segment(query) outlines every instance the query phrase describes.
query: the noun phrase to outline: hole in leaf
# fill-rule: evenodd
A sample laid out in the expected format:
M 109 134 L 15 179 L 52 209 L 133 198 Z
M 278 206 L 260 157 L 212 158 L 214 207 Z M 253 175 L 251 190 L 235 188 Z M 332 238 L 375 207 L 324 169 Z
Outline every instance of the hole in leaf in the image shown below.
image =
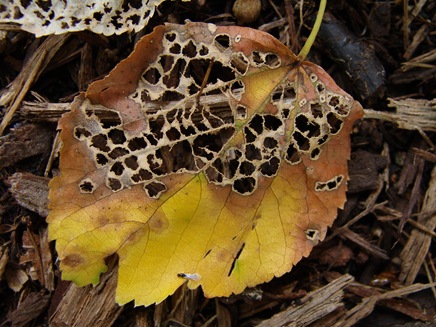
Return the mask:
M 93 15 L 93 18 L 98 21 L 100 22 L 103 16 L 103 13 L 99 12 L 95 12 Z
M 272 68 L 276 68 L 276 67 L 280 66 L 281 61 L 280 60 L 280 59 L 276 54 L 272 53 L 268 53 L 265 57 L 265 63 L 268 67 Z
M 304 136 L 304 135 L 297 131 L 293 131 L 295 132 L 292 134 L 297 146 L 300 151 L 305 151 L 309 150 L 310 146 L 310 142 L 309 139 Z
M 124 160 L 124 164 L 129 168 L 133 170 L 136 170 L 139 166 L 137 160 L 138 158 L 136 156 L 132 155 L 133 156 L 128 157 Z
M 162 55 L 161 57 L 160 55 L 159 63 L 162 68 L 163 68 L 163 72 L 166 73 L 172 69 L 174 64 L 174 57 L 169 55 Z
M 276 131 L 282 124 L 281 120 L 275 116 L 271 115 L 265 115 L 264 118 L 265 121 L 264 124 L 267 129 L 272 131 Z
M 176 38 L 176 34 L 174 33 L 167 33 L 166 32 L 165 37 L 169 42 L 173 42 Z
M 344 178 L 343 175 L 339 175 L 325 182 L 316 182 L 315 186 L 315 190 L 318 191 L 331 191 L 337 189 L 341 184 Z
M 175 43 L 169 50 L 170 53 L 175 54 L 180 54 L 181 50 L 181 46 L 179 44 Z
M 343 104 L 339 104 L 336 108 L 336 111 L 339 115 L 343 116 L 347 116 L 350 110 L 351 109 L 347 106 Z
M 182 169 L 191 170 L 195 169 L 195 162 L 193 156 L 193 151 L 189 142 L 187 140 L 176 143 L 169 150 L 169 155 L 166 157 L 169 159 L 163 162 L 166 164 L 166 172 L 164 173 L 171 172 L 176 172 Z
M 190 60 L 184 75 L 189 78 L 190 77 L 193 79 L 197 86 L 201 86 L 204 80 L 207 71 L 211 62 L 210 59 L 194 59 Z M 226 82 L 233 80 L 235 76 L 231 68 L 223 66 L 220 62 L 214 60 L 208 79 L 207 83 L 215 84 L 219 80 Z
M 247 72 L 249 65 L 248 60 L 243 53 L 239 52 L 237 53 L 232 54 L 232 58 L 230 63 L 232 67 L 238 71 L 241 75 L 245 75 L 246 71 Z
M 151 84 L 156 85 L 158 82 L 161 76 L 160 72 L 155 68 L 149 68 L 143 76 L 144 79 Z
M 319 136 L 321 132 L 321 128 L 320 128 L 319 124 L 313 121 L 309 121 L 309 120 L 305 115 L 301 114 L 296 117 L 295 124 L 297 129 L 308 138 Z
M 247 127 L 244 128 L 244 133 L 245 139 L 247 143 L 251 143 L 255 141 L 256 140 L 256 136 L 252 133 L 251 129 Z
M 252 54 L 252 59 L 255 65 L 258 66 L 262 65 L 264 62 L 264 61 L 261 56 L 259 52 L 257 51 L 253 51 Z
M 79 185 L 80 191 L 82 193 L 93 193 L 95 189 L 95 184 L 89 179 L 83 179 Z
M 116 191 L 120 190 L 122 187 L 122 186 L 121 182 L 117 179 L 113 178 L 109 178 L 108 181 L 108 185 L 111 190 Z
M 184 47 L 182 52 L 184 56 L 191 58 L 195 58 L 197 56 L 197 52 L 195 44 L 191 41 L 188 41 L 190 42 L 186 45 Z
M 163 115 L 159 115 L 155 120 L 151 120 L 149 121 L 150 131 L 157 139 L 161 139 L 163 137 L 163 133 L 162 131 L 163 127 L 165 124 L 165 119 Z
M 144 188 L 147 194 L 150 198 L 158 199 L 163 192 L 166 191 L 166 185 L 160 182 L 152 182 L 144 186 Z
M 247 144 L 245 147 L 245 155 L 247 159 L 251 161 L 254 160 L 260 160 L 262 159 L 261 150 L 254 145 L 252 144 Z
M 175 141 L 179 139 L 180 139 L 181 134 L 175 127 L 171 127 L 166 133 L 167 138 L 171 141 Z
M 110 170 L 112 172 L 116 175 L 118 176 L 122 175 L 124 171 L 124 167 L 122 163 L 118 162 L 115 162 L 112 166 Z
M 264 121 L 263 117 L 257 114 L 255 114 L 249 123 L 249 127 L 255 131 L 258 135 L 261 135 L 263 132 L 263 125 Z
M 310 106 L 312 115 L 314 118 L 323 117 L 323 110 L 321 106 L 317 103 L 311 103 Z
M 192 126 L 190 126 L 186 127 L 182 125 L 181 127 L 180 125 L 180 130 L 183 135 L 188 136 L 195 135 L 196 133 L 195 128 Z
M 237 113 L 237 119 L 246 119 L 247 117 L 247 110 L 245 106 L 239 105 L 238 105 L 236 109 Z
M 185 98 L 185 96 L 184 95 L 179 93 L 180 92 L 172 91 L 165 91 L 161 99 L 163 101 L 179 101 Z
M 268 162 L 263 163 L 260 167 L 260 172 L 265 176 L 272 176 L 276 174 L 279 168 L 280 164 L 280 159 L 276 157 L 272 157 Z
M 285 159 L 291 164 L 296 164 L 300 162 L 301 160 L 301 158 L 298 151 L 294 145 L 293 143 L 290 143 L 286 152 L 286 155 Z
M 131 180 L 136 183 L 138 183 L 152 179 L 153 176 L 151 172 L 147 170 L 141 168 L 138 173 L 131 176 Z
M 283 89 L 280 90 L 282 91 L 276 92 L 273 93 L 271 98 L 273 103 L 277 103 L 278 102 L 282 99 L 283 93 Z
M 112 159 L 116 159 L 125 155 L 129 153 L 129 151 L 124 148 L 120 147 L 116 147 L 110 152 L 109 152 L 108 156 Z
M 266 137 L 264 140 L 264 147 L 271 149 L 273 149 L 278 145 L 278 141 L 275 139 L 271 137 Z
M 253 192 L 256 186 L 256 181 L 254 178 L 250 177 L 243 177 L 245 178 L 236 179 L 233 185 L 233 189 L 237 192 L 241 194 L 249 194 Z
M 128 148 L 132 151 L 142 150 L 146 148 L 147 147 L 147 143 L 145 139 L 142 137 L 136 137 L 129 140 L 128 144 Z
M 337 96 L 332 96 L 329 101 L 329 105 L 333 107 L 336 107 L 339 103 L 339 97 Z
M 80 127 L 75 127 L 74 132 L 75 137 L 79 140 L 84 140 L 82 139 L 89 138 L 92 134 L 86 128 Z
M 243 94 L 244 90 L 244 86 L 243 82 L 238 80 L 231 84 L 230 89 L 232 95 L 235 99 L 240 100 Z
M 314 229 L 308 229 L 305 231 L 306 237 L 307 239 L 313 242 L 315 242 L 319 241 L 319 231 Z
M 241 247 L 235 257 L 230 268 L 228 275 L 228 277 L 231 275 L 235 267 L 236 263 L 236 262 L 239 258 L 245 246 L 245 243 L 243 243 Z
M 117 144 L 122 144 L 127 141 L 124 133 L 122 130 L 118 129 L 113 129 L 109 131 L 108 135 L 112 142 L 112 143 Z
M 255 167 L 251 162 L 247 161 L 244 161 L 240 164 L 239 169 L 239 170 L 242 175 L 249 176 L 255 171 Z
M 135 14 L 136 15 L 132 15 L 127 18 L 126 21 L 130 21 L 129 20 L 133 23 L 131 24 L 138 25 L 140 21 L 140 16 L 139 16 Z
M 205 56 L 209 54 L 209 49 L 203 45 L 200 50 L 199 52 L 200 56 Z
M 169 73 L 168 73 L 163 76 L 162 81 L 168 89 L 169 88 L 176 88 L 179 86 L 180 80 L 180 71 L 181 73 L 186 65 L 186 61 L 182 59 L 178 59 Z
M 215 46 L 219 49 L 218 50 L 222 52 L 226 50 L 230 45 L 230 37 L 226 34 L 220 34 L 215 37 L 214 42 Z
M 107 144 L 107 136 L 103 134 L 98 134 L 93 136 L 91 142 L 91 146 L 92 146 L 104 152 L 109 152 L 110 150 L 110 149 Z
M 233 153 L 234 157 L 228 162 L 229 179 L 233 178 L 238 170 L 239 168 L 240 161 L 239 160 L 241 156 L 241 152 L 238 150 L 233 149 L 229 150 L 229 156 L 231 157 Z
M 318 93 L 321 93 L 325 91 L 325 87 L 323 83 L 319 82 L 318 83 L 316 86 L 316 90 L 317 88 Z
M 282 117 L 285 119 L 289 118 L 290 113 L 290 109 L 283 109 L 282 112 Z
M 330 132 L 333 134 L 335 134 L 339 132 L 341 128 L 343 123 L 335 114 L 331 113 L 330 112 L 327 116 L 327 121 L 330 127 Z
M 99 152 L 96 156 L 96 161 L 98 164 L 103 166 L 107 164 L 109 160 L 104 154 L 100 153 Z
M 328 135 L 326 134 L 322 136 L 318 141 L 318 145 L 321 145 L 325 143 L 328 139 Z
M 313 160 L 317 159 L 320 153 L 320 149 L 318 148 L 316 148 L 312 150 L 310 154 L 310 158 Z
M 296 92 L 293 86 L 288 86 L 284 91 L 284 98 L 287 99 L 291 100 L 295 100 L 296 96 Z

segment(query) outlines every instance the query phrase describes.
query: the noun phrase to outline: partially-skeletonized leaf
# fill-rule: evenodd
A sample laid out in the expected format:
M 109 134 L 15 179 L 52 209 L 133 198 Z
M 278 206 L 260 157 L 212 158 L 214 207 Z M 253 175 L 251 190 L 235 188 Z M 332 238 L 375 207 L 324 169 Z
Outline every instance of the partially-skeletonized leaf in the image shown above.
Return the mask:
M 206 296 L 227 296 L 286 273 L 321 240 L 345 201 L 347 162 L 350 152 L 349 135 L 354 121 L 362 115 L 362 106 L 337 86 L 321 68 L 309 62 L 301 62 L 281 43 L 266 33 L 242 27 L 220 27 L 210 24 L 190 23 L 186 25 L 162 25 L 139 41 L 134 52 L 105 78 L 92 84 L 86 93 L 75 100 L 70 113 L 64 115 L 59 123 L 63 144 L 60 163 L 61 175 L 51 181 L 49 227 L 50 239 L 56 239 L 63 277 L 80 285 L 98 282 L 100 273 L 107 269 L 103 259 L 116 252 L 119 257 L 119 279 L 117 301 L 122 304 L 134 299 L 137 305 L 147 305 L 163 300 L 187 280 L 191 289 L 201 285 Z M 114 119 L 110 122 L 100 121 L 94 110 L 103 108 L 112 112 Z
M 24 30 L 34 34 L 38 37 L 50 34 L 60 34 L 68 32 L 75 32 L 85 30 L 90 30 L 96 33 L 107 35 L 120 34 L 129 31 L 139 31 L 145 26 L 153 15 L 157 6 L 166 0 L 47 0 L 0 0 L 0 22 L 15 23 L 19 25 Z

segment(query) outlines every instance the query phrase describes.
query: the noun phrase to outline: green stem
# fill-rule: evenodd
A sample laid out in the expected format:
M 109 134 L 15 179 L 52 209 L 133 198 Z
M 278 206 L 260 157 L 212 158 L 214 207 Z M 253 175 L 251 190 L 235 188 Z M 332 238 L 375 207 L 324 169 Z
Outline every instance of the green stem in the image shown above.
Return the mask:
M 316 20 L 313 27 L 311 32 L 302 49 L 298 55 L 298 57 L 300 61 L 304 61 L 308 54 L 312 46 L 319 31 L 325 11 L 327 0 L 321 0 L 319 10 L 316 17 Z

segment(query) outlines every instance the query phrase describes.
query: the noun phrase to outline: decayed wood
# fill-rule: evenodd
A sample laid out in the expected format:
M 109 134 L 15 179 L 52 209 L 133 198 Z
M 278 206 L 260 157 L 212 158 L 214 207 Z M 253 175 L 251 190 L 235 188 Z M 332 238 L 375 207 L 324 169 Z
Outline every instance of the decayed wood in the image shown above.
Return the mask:
M 48 186 L 49 178 L 37 176 L 30 173 L 16 173 L 9 177 L 8 181 L 10 185 L 10 191 L 19 205 L 23 207 L 39 214 L 40 216 L 45 217 L 48 215 L 48 194 L 49 188 Z
M 46 308 L 48 304 L 50 299 L 50 295 L 36 292 L 32 292 L 21 302 L 15 310 L 8 314 L 8 320 L 13 327 L 20 327 L 29 326 L 28 323 L 39 316 Z
M 381 155 L 360 150 L 351 154 L 351 159 L 348 164 L 350 180 L 347 186 L 349 193 L 354 193 L 377 189 L 379 184 L 378 179 L 379 171 L 387 167 L 387 158 Z
M 380 305 L 397 311 L 423 321 L 432 321 L 434 317 L 430 314 L 406 304 L 402 300 L 394 299 L 395 298 L 421 291 L 434 286 L 436 283 L 426 284 L 417 284 L 390 291 L 384 292 L 376 288 L 355 282 L 354 282 L 346 287 L 347 291 L 362 297 L 361 302 L 354 307 L 336 316 L 334 321 L 330 320 L 329 322 L 329 326 L 339 327 L 354 326 L 357 322 L 366 317 L 373 311 L 376 305 Z M 326 274 L 327 279 L 330 280 L 337 277 L 340 273 L 330 272 Z
M 50 318 L 50 325 L 54 327 L 80 327 L 84 326 L 103 327 L 111 326 L 121 312 L 123 307 L 115 303 L 115 291 L 117 284 L 117 269 L 114 268 L 114 260 L 111 260 L 111 264 L 109 264 L 108 272 L 102 275 L 100 283 L 96 287 L 88 286 L 79 288 L 72 283 L 70 283 L 67 290 L 63 295 L 54 312 Z
M 51 146 L 52 131 L 49 129 L 37 124 L 27 124 L 15 128 L 7 135 L 0 140 L 0 168 L 7 167 L 23 159 L 43 153 L 49 153 Z
M 297 307 L 291 307 L 260 323 L 257 327 L 278 326 L 306 326 L 325 316 L 343 305 L 342 303 L 343 291 L 353 280 L 352 275 L 343 275 L 325 286 L 309 293 L 301 301 L 301 305 Z
M 413 283 L 425 259 L 425 257 L 428 252 L 432 240 L 432 236 L 418 229 L 414 229 L 411 234 L 401 254 L 402 263 L 401 266 L 401 270 L 399 278 L 407 285 L 409 285 Z M 418 218 L 418 223 L 425 226 L 428 230 L 434 230 L 436 226 L 436 214 L 429 215 L 425 215 L 426 212 L 430 212 L 436 208 L 436 167 L 434 167 L 432 171 L 431 179 L 426 193 L 422 209 L 421 214 Z
M 433 143 L 425 132 L 436 132 L 436 99 L 431 100 L 419 99 L 402 99 L 404 100 L 387 99 L 391 102 L 387 105 L 396 109 L 396 112 L 384 112 L 368 109 L 365 110 L 365 118 L 370 119 L 370 118 L 392 122 L 397 125 L 399 129 L 417 130 L 430 146 L 434 147 Z
M 49 292 L 54 291 L 55 285 L 54 278 L 55 280 L 55 274 L 53 268 L 53 260 L 48 237 L 48 232 L 47 228 L 41 228 L 39 232 L 39 238 L 40 242 L 39 242 L 41 266 L 42 266 L 43 285 Z

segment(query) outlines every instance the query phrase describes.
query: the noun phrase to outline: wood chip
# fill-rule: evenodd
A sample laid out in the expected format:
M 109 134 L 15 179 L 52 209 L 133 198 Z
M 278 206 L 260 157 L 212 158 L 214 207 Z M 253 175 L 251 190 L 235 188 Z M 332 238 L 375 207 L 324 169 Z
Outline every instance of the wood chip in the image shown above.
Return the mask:
M 268 319 L 261 322 L 257 327 L 276 326 L 306 326 L 323 317 L 333 311 L 342 306 L 343 290 L 353 281 L 353 277 L 349 275 L 343 275 L 322 288 L 316 290 L 311 292 L 301 300 L 302 305 L 296 306 L 292 306 Z
M 52 35 L 47 38 L 26 63 L 18 76 L 11 85 L 9 89 L 4 93 L 0 99 L 0 106 L 6 106 L 10 104 L 6 112 L 0 125 L 0 135 L 2 135 L 5 129 L 11 120 L 15 112 L 19 107 L 25 96 L 33 83 L 37 80 L 52 58 L 69 37 L 69 33 L 62 35 Z
M 37 176 L 30 173 L 16 173 L 9 177 L 8 181 L 10 185 L 10 191 L 18 204 L 27 209 L 37 213 L 42 217 L 46 217 L 48 214 L 48 193 L 49 189 L 48 186 L 49 178 Z
M 71 327 L 92 326 L 111 326 L 121 312 L 123 307 L 115 303 L 115 291 L 117 283 L 117 269 L 114 269 L 114 261 L 113 259 L 110 266 L 109 264 L 108 272 L 102 275 L 100 283 L 97 287 L 88 286 L 80 288 L 71 283 L 66 291 L 63 295 L 54 312 L 50 319 L 50 325 L 54 327 L 63 327 L 67 326 Z
M 52 130 L 37 124 L 27 124 L 15 128 L 7 135 L 0 140 L 0 168 L 8 167 L 19 161 L 29 157 L 45 153 L 49 153 L 51 146 Z
M 429 250 L 432 240 L 432 236 L 416 228 L 412 232 L 401 254 L 402 264 L 399 279 L 407 285 L 409 285 L 413 283 L 422 265 Z M 434 167 L 432 171 L 431 179 L 427 190 L 421 212 L 425 212 L 433 210 L 436 208 L 436 167 Z M 434 214 L 429 217 L 427 215 L 423 215 L 418 218 L 418 223 L 425 226 L 428 230 L 434 230 L 436 226 L 436 214 Z

